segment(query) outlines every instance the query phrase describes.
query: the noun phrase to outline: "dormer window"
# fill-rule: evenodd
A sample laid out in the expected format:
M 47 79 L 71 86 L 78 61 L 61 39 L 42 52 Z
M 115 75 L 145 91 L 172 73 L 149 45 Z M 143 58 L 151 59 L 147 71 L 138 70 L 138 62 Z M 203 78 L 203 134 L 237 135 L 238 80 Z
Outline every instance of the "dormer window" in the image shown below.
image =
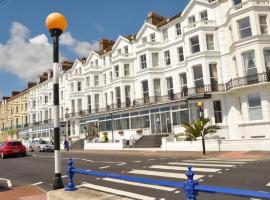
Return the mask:
M 150 36 L 150 38 L 151 42 L 155 42 L 156 41 L 155 38 L 155 33 L 152 33 Z
M 200 19 L 202 20 L 206 20 L 204 21 L 208 20 L 208 15 L 207 10 L 203 10 L 205 11 L 200 12 Z
M 121 49 L 119 49 L 121 48 L 117 49 L 117 54 L 120 55 L 121 53 Z
M 98 67 L 98 59 L 96 59 L 95 62 L 95 66 Z
M 129 53 L 128 48 L 128 46 L 124 46 L 124 51 L 126 55 Z
M 163 41 L 167 41 L 168 39 L 168 32 L 167 28 L 165 29 L 163 29 L 162 33 L 163 37 Z
M 190 16 L 188 19 L 189 24 L 191 24 L 195 23 L 195 16 L 193 15 L 194 16 Z
M 177 22 L 175 26 L 176 30 L 176 34 L 177 36 L 181 35 L 181 26 L 180 21 L 178 24 Z
M 142 38 L 142 42 L 144 45 L 147 41 L 147 37 L 146 36 Z

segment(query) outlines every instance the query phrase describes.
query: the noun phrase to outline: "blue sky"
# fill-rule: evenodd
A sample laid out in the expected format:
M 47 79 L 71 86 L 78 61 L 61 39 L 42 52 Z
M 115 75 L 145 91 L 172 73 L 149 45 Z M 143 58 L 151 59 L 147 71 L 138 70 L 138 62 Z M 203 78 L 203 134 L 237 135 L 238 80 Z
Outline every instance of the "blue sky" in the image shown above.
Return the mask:
M 12 90 L 21 90 L 25 88 L 27 81 L 32 80 L 41 72 L 47 69 L 51 59 L 51 40 L 44 24 L 47 15 L 52 12 L 60 12 L 66 16 L 68 26 L 63 37 L 60 50 L 62 57 L 71 60 L 78 58 L 88 54 L 88 50 L 95 47 L 100 38 L 117 39 L 118 35 L 127 35 L 138 32 L 145 19 L 149 11 L 154 11 L 165 17 L 169 17 L 174 15 L 183 9 L 189 0 L 91 0 L 1 0 L 0 7 L 0 95 L 6 96 L 10 94 Z

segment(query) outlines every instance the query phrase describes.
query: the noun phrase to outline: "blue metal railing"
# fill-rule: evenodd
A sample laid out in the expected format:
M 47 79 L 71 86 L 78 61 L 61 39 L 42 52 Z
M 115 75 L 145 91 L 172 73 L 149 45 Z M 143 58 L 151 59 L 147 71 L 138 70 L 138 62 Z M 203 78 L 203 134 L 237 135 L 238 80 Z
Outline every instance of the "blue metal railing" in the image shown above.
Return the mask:
M 188 169 L 186 173 L 187 179 L 185 182 L 179 182 L 160 180 L 152 179 L 150 178 L 136 177 L 113 173 L 109 172 L 89 171 L 73 167 L 73 162 L 71 157 L 68 162 L 67 172 L 68 178 L 68 182 L 65 191 L 72 191 L 76 190 L 73 179 L 74 173 L 89 175 L 93 176 L 110 178 L 117 179 L 134 182 L 163 186 L 171 187 L 176 188 L 180 188 L 184 190 L 186 200 L 196 200 L 196 196 L 198 195 L 198 192 L 217 193 L 246 197 L 270 199 L 270 192 L 260 192 L 256 191 L 239 189 L 224 187 L 208 186 L 204 185 L 200 185 L 193 179 L 194 173 L 191 166 L 188 166 Z

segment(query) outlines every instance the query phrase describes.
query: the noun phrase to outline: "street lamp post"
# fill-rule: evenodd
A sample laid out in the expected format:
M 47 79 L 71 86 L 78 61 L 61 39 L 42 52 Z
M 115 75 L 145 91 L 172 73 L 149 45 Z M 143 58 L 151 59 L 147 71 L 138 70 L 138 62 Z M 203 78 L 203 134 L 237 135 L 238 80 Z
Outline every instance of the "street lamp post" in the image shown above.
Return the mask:
M 55 164 L 55 175 L 54 179 L 53 188 L 54 190 L 63 188 L 64 187 L 61 175 L 61 164 L 60 143 L 60 136 L 59 103 L 59 67 L 60 69 L 59 62 L 59 37 L 65 29 L 67 24 L 65 18 L 62 14 L 58 13 L 52 13 L 47 16 L 46 21 L 46 26 L 50 33 L 52 38 L 53 38 L 53 91 L 54 125 L 54 142 L 55 148 L 54 152 Z
M 69 108 L 64 109 L 66 110 L 65 119 L 66 117 L 66 138 L 68 138 L 69 134 L 69 119 L 68 121 L 69 117 Z
M 197 104 L 197 105 L 199 109 L 200 121 L 202 127 L 202 117 L 203 119 L 202 112 L 203 102 L 201 101 L 200 100 Z M 205 133 L 201 132 L 202 140 L 203 154 L 204 156 L 205 154 L 205 143 L 204 134 Z M 203 131 L 202 129 L 201 131 Z

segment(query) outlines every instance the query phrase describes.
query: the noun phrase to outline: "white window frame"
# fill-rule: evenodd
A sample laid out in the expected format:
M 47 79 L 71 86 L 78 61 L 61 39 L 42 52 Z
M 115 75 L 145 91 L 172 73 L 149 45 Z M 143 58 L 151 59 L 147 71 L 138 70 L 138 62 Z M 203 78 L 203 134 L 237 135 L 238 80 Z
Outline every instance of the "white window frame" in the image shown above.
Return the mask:
M 167 50 L 164 52 L 165 64 L 167 66 L 171 65 L 170 51 L 171 50 Z
M 249 113 L 249 120 L 253 121 L 254 120 L 263 120 L 262 105 L 261 101 L 261 97 L 260 94 L 251 94 L 247 96 L 248 109 Z M 252 106 L 251 108 L 250 103 L 251 103 L 250 100 L 252 98 L 256 98 L 254 97 L 259 97 L 260 101 L 260 105 Z M 258 115 L 257 116 L 253 116 L 254 111 L 256 111 Z
M 238 26 L 239 39 L 244 39 L 252 36 L 252 30 L 250 21 L 250 17 L 248 16 L 246 17 L 245 17 L 241 19 L 240 18 L 237 22 Z M 241 21 L 246 20 L 247 18 L 249 22 L 249 26 L 245 27 L 241 29 L 240 28 L 240 23 Z M 243 37 L 241 34 L 242 31 L 249 30 L 250 28 L 250 35 L 246 36 Z
M 166 28 L 162 30 L 162 34 L 163 40 L 164 42 L 168 41 L 169 37 L 168 36 L 168 29 Z
M 99 86 L 99 76 L 98 75 L 94 75 L 94 84 L 95 86 Z
M 130 75 L 130 65 L 128 64 L 124 64 L 124 75 L 125 77 L 129 77 Z
M 260 30 L 261 34 L 268 34 L 268 23 L 267 25 L 268 18 L 267 14 L 263 14 L 265 15 L 261 15 L 257 16 L 259 17 Z M 262 23 L 261 18 L 262 17 L 266 17 L 265 22 L 265 24 Z
M 205 10 L 201 11 L 200 14 L 200 19 L 204 21 L 207 21 L 208 19 L 208 13 L 206 8 Z M 205 12 L 206 14 L 204 17 Z
M 199 36 L 197 35 L 195 36 L 194 36 L 189 39 L 190 43 L 191 51 L 192 54 L 197 53 L 201 51 L 200 47 L 200 43 Z M 197 38 L 198 39 L 198 43 L 196 43 L 192 44 L 192 39 L 194 39 Z M 193 48 L 195 47 L 198 46 L 199 48 L 199 50 L 195 52 L 194 50 L 193 52 Z
M 215 50 L 214 41 L 214 34 L 206 34 L 206 39 L 207 49 L 208 51 L 213 50 Z
M 184 54 L 183 47 L 181 46 L 177 48 L 178 57 L 178 61 L 180 62 L 183 62 L 184 60 Z
M 181 31 L 181 23 L 179 22 L 175 24 L 176 34 L 176 36 L 180 36 L 182 34 Z
M 147 68 L 147 59 L 146 54 L 142 54 L 144 55 L 140 55 L 140 65 L 142 70 Z

